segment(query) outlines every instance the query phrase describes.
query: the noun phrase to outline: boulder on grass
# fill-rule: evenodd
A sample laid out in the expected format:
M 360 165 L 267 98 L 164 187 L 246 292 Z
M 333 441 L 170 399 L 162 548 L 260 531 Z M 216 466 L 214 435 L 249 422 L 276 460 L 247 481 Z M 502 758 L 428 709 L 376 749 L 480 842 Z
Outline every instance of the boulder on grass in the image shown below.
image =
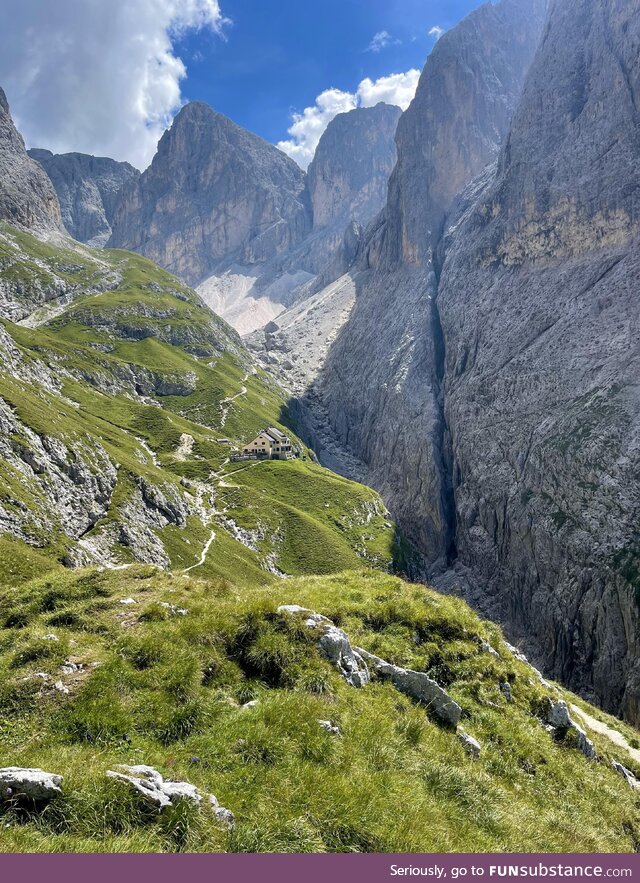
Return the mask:
M 337 627 L 326 617 L 298 605 L 283 605 L 277 608 L 278 613 L 290 616 L 297 616 L 304 620 L 305 627 L 318 633 L 318 647 L 321 653 L 334 665 L 349 684 L 356 687 L 364 687 L 370 680 L 368 668 L 360 653 L 352 648 L 348 637 L 345 632 Z
M 456 727 L 460 720 L 462 709 L 434 680 L 424 673 L 406 669 L 390 663 L 360 648 L 356 648 L 356 652 L 362 656 L 379 678 L 390 680 L 397 689 L 417 701 L 425 704 L 440 720 L 448 725 Z
M 558 731 L 567 733 L 572 732 L 575 736 L 577 747 L 588 759 L 594 759 L 596 756 L 596 751 L 592 742 L 588 737 L 585 731 L 577 724 L 571 718 L 567 704 L 564 700 L 554 700 L 547 698 L 547 705 L 545 711 L 545 722 Z
M 62 794 L 62 776 L 35 768 L 6 767 L 8 768 L 0 768 L 0 798 L 5 800 L 25 798 L 38 802 L 52 799 Z
M 630 787 L 634 790 L 640 789 L 640 782 L 631 771 L 620 763 L 614 760 L 612 760 L 611 764 L 614 770 L 622 776 Z
M 187 782 L 165 781 L 161 774 L 152 767 L 145 765 L 119 765 L 118 770 L 107 770 L 107 776 L 128 783 L 151 806 L 160 812 L 168 806 L 173 805 L 182 800 L 187 800 L 199 808 L 206 799 L 216 819 L 229 828 L 233 827 L 234 817 L 231 811 L 221 806 L 215 796 L 203 794 L 197 787 Z
M 472 757 L 479 757 L 481 750 L 480 743 L 463 729 L 459 729 L 457 735 L 465 751 Z

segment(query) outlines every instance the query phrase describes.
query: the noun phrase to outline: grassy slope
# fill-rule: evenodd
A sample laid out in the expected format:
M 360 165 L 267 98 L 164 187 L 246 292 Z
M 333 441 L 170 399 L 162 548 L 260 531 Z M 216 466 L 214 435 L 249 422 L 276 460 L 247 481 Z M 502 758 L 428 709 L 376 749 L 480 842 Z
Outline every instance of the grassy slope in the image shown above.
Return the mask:
M 222 436 L 238 447 L 265 425 L 277 425 L 285 400 L 267 376 L 254 372 L 237 335 L 203 306 L 195 294 L 164 271 L 137 255 L 116 251 L 99 252 L 100 267 L 92 251 L 79 246 L 77 255 L 5 227 L 0 228 L 0 245 L 13 250 L 13 264 L 1 266 L 3 277 L 22 272 L 55 273 L 73 288 L 69 303 L 53 311 L 49 303 L 35 314 L 46 321 L 35 329 L 3 321 L 27 365 L 47 364 L 61 383 L 61 395 L 0 371 L 0 393 L 26 428 L 63 440 L 69 447 L 99 442 L 113 463 L 120 463 L 118 482 L 108 513 L 86 537 L 98 536 L 109 522 L 118 522 L 140 476 L 152 484 L 170 486 L 183 497 L 182 478 L 195 483 L 186 492 L 193 502 L 200 481 L 215 489 L 220 479 L 240 487 L 219 492 L 215 508 L 225 515 L 205 524 L 194 515 L 185 529 L 169 526 L 158 532 L 174 568 L 183 569 L 196 564 L 213 528 L 216 535 L 201 571 L 204 576 L 228 575 L 230 569 L 257 584 L 269 581 L 265 561 L 284 573 L 314 573 L 359 566 L 362 558 L 384 566 L 406 554 L 375 493 L 338 478 L 309 461 L 292 464 L 264 464 L 238 472 L 228 462 L 230 444 L 216 442 Z M 51 510 L 51 501 L 43 497 L 39 478 L 19 475 L 6 463 L 0 465 L 0 501 L 21 501 L 31 509 Z M 62 559 L 73 544 L 56 524 L 49 530 L 33 527 L 30 538 L 53 563 Z M 232 522 L 256 532 L 249 549 L 235 538 Z M 175 456 L 184 434 L 194 438 L 192 452 L 180 459 Z M 131 549 L 118 548 L 114 560 L 131 562 Z M 350 518 L 342 503 L 351 494 L 354 502 Z M 318 509 L 316 499 L 326 500 L 327 508 Z
M 67 572 L 1 591 L 3 617 L 0 648 L 3 762 L 52 769 L 65 775 L 65 797 L 42 814 L 25 819 L 6 811 L 3 820 L 3 850 L 173 850 L 296 851 L 325 850 L 426 851 L 451 850 L 632 851 L 640 834 L 638 799 L 609 765 L 606 740 L 597 743 L 602 760 L 590 763 L 570 744 L 556 743 L 534 714 L 545 691 L 503 645 L 497 628 L 480 621 L 464 603 L 372 571 L 289 579 L 264 590 L 166 575 L 146 566 L 123 572 Z M 466 756 L 455 734 L 431 721 L 425 711 L 384 683 L 353 689 L 319 656 L 313 643 L 274 610 L 279 603 L 302 603 L 333 617 L 357 643 L 398 663 L 431 672 L 464 707 L 463 726 L 483 744 L 479 760 Z M 149 762 L 171 777 L 188 780 L 212 792 L 237 815 L 237 830 L 229 836 L 186 808 L 177 827 L 174 819 L 149 819 L 104 772 L 119 762 Z M 65 681 L 71 692 L 65 696 L 30 675 L 40 670 Z M 80 675 L 60 675 L 60 663 L 70 657 L 86 667 Z M 338 739 L 321 730 L 317 719 L 332 719 L 344 734 Z M 508 706 L 497 686 L 503 679 L 511 682 L 515 701 Z M 187 616 L 169 616 L 159 600 L 187 607 Z M 481 651 L 480 639 L 488 640 L 500 653 L 499 659 Z M 241 709 L 239 703 L 258 697 L 256 708 Z M 118 602 L 131 595 L 139 604 L 126 606 Z M 58 642 L 42 640 L 46 633 L 55 633 Z

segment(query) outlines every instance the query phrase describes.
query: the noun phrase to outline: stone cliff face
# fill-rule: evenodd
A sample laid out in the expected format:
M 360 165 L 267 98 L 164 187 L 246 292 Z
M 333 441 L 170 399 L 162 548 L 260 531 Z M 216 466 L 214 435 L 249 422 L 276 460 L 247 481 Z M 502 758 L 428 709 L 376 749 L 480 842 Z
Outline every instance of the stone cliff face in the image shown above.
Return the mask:
M 351 219 L 364 226 L 370 222 L 386 203 L 388 180 L 396 161 L 395 132 L 402 111 L 397 107 L 380 103 L 372 108 L 360 108 L 336 116 L 330 123 L 320 139 L 314 158 L 308 169 L 307 183 L 312 208 L 314 229 L 339 224 L 343 230 Z
M 444 586 L 456 586 L 494 616 L 502 616 L 517 636 L 528 635 L 546 671 L 637 723 L 640 719 L 640 677 L 638 637 L 640 414 L 637 280 L 640 267 L 638 208 L 640 136 L 640 16 L 631 0 L 552 2 L 540 46 L 520 100 L 522 82 L 541 29 L 545 3 L 507 1 L 479 10 L 440 41 L 425 68 L 415 100 L 398 125 L 398 165 L 391 179 L 386 212 L 360 254 L 357 306 L 330 354 L 313 396 L 321 401 L 339 438 L 366 463 L 369 477 L 425 555 Z M 485 43 L 472 35 L 490 35 L 491 51 L 483 56 Z M 498 150 L 516 104 L 510 133 Z
M 110 244 L 139 251 L 196 285 L 207 304 L 244 334 L 264 326 L 290 305 L 338 278 L 352 263 L 362 229 L 384 205 L 388 178 L 396 158 L 394 136 L 400 109 L 381 103 L 372 108 L 360 108 L 335 118 L 325 131 L 307 177 L 285 154 L 200 103 L 185 106 L 161 141 L 152 166 L 125 191 L 116 212 Z
M 138 251 L 193 284 L 197 284 L 212 273 L 224 270 L 235 264 L 252 266 L 289 250 L 303 239 L 311 226 L 310 209 L 306 199 L 304 174 L 296 164 L 279 150 L 200 102 L 193 102 L 182 109 L 160 141 L 152 164 L 123 194 L 113 221 L 113 232 L 109 245 Z
M 627 0 L 555 2 L 544 38 L 492 182 L 462 220 L 454 220 L 439 287 L 438 304 L 444 338 L 444 410 L 450 434 L 457 556 L 492 596 L 514 627 L 534 637 L 547 672 L 593 695 L 608 709 L 640 722 L 640 675 L 638 629 L 638 515 L 640 511 L 640 368 L 638 279 L 640 271 L 638 196 L 640 192 L 640 18 L 636 4 Z
M 381 103 L 372 108 L 358 108 L 334 118 L 323 133 L 307 173 L 307 186 L 313 219 L 312 232 L 288 260 L 288 265 L 295 268 L 302 267 L 316 277 L 316 288 L 332 283 L 352 266 L 363 230 L 386 204 L 388 181 L 396 161 L 395 132 L 402 111 L 397 107 Z
M 61 229 L 62 225 L 59 206 L 55 191 L 49 179 L 40 166 L 27 155 L 23 139 L 14 126 L 4 91 L 0 88 L 0 220 L 5 220 L 13 224 L 43 232 Z
M 455 28 L 440 39 L 431 54 L 421 76 L 414 101 L 400 119 L 397 132 L 398 162 L 390 181 L 384 252 L 386 264 L 430 262 L 432 249 L 440 238 L 446 212 L 455 197 L 497 154 L 519 100 L 525 76 L 537 46 L 545 14 L 546 0 L 502 0 L 495 5 L 488 3 L 473 12 Z
M 54 185 L 59 201 L 64 224 L 68 232 L 77 240 L 92 246 L 103 246 L 112 234 L 111 225 L 120 192 L 129 183 L 138 178 L 140 172 L 128 163 L 79 153 L 58 154 L 42 149 L 30 149 L 27 154 L 42 166 Z
M 320 397 L 338 437 L 368 466 L 368 480 L 381 490 L 412 539 L 420 546 L 429 560 L 443 567 L 455 556 L 454 517 L 441 389 L 443 354 L 440 325 L 435 303 L 438 268 L 433 259 L 447 209 L 459 189 L 478 175 L 497 154 L 523 87 L 525 73 L 537 46 L 544 17 L 544 2 L 504 0 L 501 4 L 483 6 L 441 38 L 428 59 L 414 101 L 400 119 L 397 132 L 398 162 L 391 179 L 384 218 L 369 231 L 369 239 L 361 250 L 356 306 L 331 352 L 312 398 Z

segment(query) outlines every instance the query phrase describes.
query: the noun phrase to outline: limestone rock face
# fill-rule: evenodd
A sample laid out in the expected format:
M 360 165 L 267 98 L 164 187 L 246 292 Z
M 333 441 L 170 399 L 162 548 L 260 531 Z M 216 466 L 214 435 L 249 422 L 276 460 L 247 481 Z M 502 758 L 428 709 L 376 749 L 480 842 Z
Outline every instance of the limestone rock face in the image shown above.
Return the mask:
M 58 201 L 53 185 L 41 167 L 27 155 L 23 139 L 14 125 L 4 91 L 0 87 L 0 220 L 39 232 L 61 231 L 62 223 Z
M 518 633 L 531 635 L 539 662 L 550 675 L 595 698 L 609 710 L 640 722 L 640 654 L 637 595 L 640 452 L 639 241 L 638 193 L 640 189 L 640 19 L 636 2 L 580 0 L 571 4 L 552 2 L 548 24 L 495 175 L 469 209 L 451 220 L 437 302 L 443 334 L 444 413 L 448 431 L 458 560 L 479 578 L 480 592 Z
M 408 263 L 431 260 L 431 250 L 440 237 L 446 211 L 455 197 L 497 154 L 519 100 L 525 76 L 537 46 L 546 8 L 546 0 L 504 0 L 496 4 L 484 4 L 438 41 L 423 70 L 414 100 L 401 118 L 397 129 L 398 162 L 390 181 L 387 211 L 387 228 L 384 251 L 388 263 L 403 260 Z
M 120 193 L 125 186 L 139 177 L 139 171 L 129 164 L 104 157 L 97 157 L 79 153 L 55 154 L 45 149 L 30 149 L 27 154 L 42 166 L 54 185 L 59 201 L 64 224 L 68 232 L 77 240 L 92 246 L 104 246 L 111 234 L 111 223 Z
M 315 393 L 338 436 L 368 467 L 368 478 L 422 552 L 443 587 L 458 588 L 487 615 L 502 619 L 515 637 L 522 638 L 545 672 L 636 723 L 640 720 L 640 654 L 637 605 L 640 401 L 638 194 L 640 186 L 640 17 L 632 0 L 551 2 L 543 30 L 544 2 L 507 0 L 482 7 L 441 39 L 427 63 L 415 99 L 397 127 L 398 161 L 384 214 L 360 251 L 356 306 L 331 351 Z M 524 73 L 539 40 L 540 44 L 523 88 Z
M 336 116 L 328 125 L 320 140 L 313 160 L 308 169 L 307 183 L 312 207 L 314 229 L 340 223 L 343 231 L 351 219 L 362 225 L 367 225 L 386 204 L 388 180 L 396 161 L 395 133 L 401 113 L 400 108 L 382 103 L 373 107 L 356 109 Z
M 342 275 L 354 261 L 363 230 L 385 203 L 388 178 L 396 159 L 394 136 L 400 109 L 381 103 L 372 108 L 360 108 L 335 118 L 324 133 L 307 176 L 281 152 L 200 102 L 185 106 L 161 140 L 151 168 L 125 190 L 115 214 L 110 245 L 130 248 L 146 255 L 195 285 L 208 305 L 243 334 L 262 328 L 295 302 L 302 301 Z
M 251 266 L 287 251 L 301 241 L 311 227 L 311 215 L 306 196 L 304 174 L 296 163 L 279 150 L 200 102 L 192 102 L 183 108 L 160 140 L 157 153 L 150 167 L 124 191 L 115 214 L 110 246 L 137 250 L 194 285 L 213 273 L 237 264 Z
M 413 102 L 399 120 L 397 133 L 398 163 L 390 179 L 388 201 L 383 217 L 371 227 L 359 255 L 355 307 L 332 348 L 312 397 L 320 400 L 339 439 L 368 467 L 366 480 L 382 492 L 386 502 L 407 533 L 433 563 L 443 566 L 455 556 L 454 513 L 450 490 L 447 435 L 440 392 L 444 359 L 439 318 L 435 305 L 439 267 L 434 258 L 447 210 L 460 188 L 474 179 L 497 155 L 522 90 L 525 74 L 538 42 L 544 16 L 544 0 L 505 0 L 495 5 L 485 4 L 440 39 L 427 61 Z

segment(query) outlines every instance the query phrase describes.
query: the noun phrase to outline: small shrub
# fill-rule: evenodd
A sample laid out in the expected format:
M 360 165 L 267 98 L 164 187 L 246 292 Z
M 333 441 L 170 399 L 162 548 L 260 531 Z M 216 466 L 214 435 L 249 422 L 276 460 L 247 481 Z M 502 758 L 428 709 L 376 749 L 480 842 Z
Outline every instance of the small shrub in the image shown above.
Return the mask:
M 281 686 L 285 682 L 287 669 L 295 660 L 296 656 L 294 648 L 284 635 L 274 632 L 269 632 L 259 636 L 243 655 L 243 660 L 251 672 L 262 679 L 268 684 L 274 686 Z
M 142 622 L 164 622 L 169 619 L 170 614 L 168 609 L 155 602 L 153 602 L 146 606 L 139 616 L 139 620 Z
M 305 672 L 299 678 L 296 685 L 299 690 L 317 695 L 333 695 L 335 691 L 329 673 L 325 670 L 318 669 Z
M 0 678 L 0 719 L 9 718 L 30 712 L 37 705 L 41 682 L 35 680 L 12 682 L 5 681 Z
M 396 729 L 403 740 L 408 744 L 414 747 L 418 746 L 421 742 L 427 727 L 427 722 L 423 712 L 416 710 L 412 710 L 400 717 L 396 724 Z
M 48 660 L 58 658 L 62 659 L 66 653 L 66 642 L 50 640 L 43 638 L 39 638 L 30 641 L 14 654 L 11 664 L 11 668 L 19 668 L 29 663 L 46 659 Z
M 161 662 L 164 657 L 164 651 L 161 643 L 152 637 L 128 641 L 121 649 L 122 656 L 129 661 L 134 668 L 140 671 L 144 671 L 151 668 Z
M 243 680 L 237 688 L 235 692 L 235 697 L 240 704 L 245 704 L 256 699 L 258 695 L 258 690 L 257 686 L 253 681 Z
M 185 738 L 192 734 L 196 729 L 201 719 L 201 706 L 194 702 L 178 708 L 167 708 L 163 718 L 155 722 L 151 730 L 161 744 L 167 745 Z
M 236 751 L 244 763 L 272 765 L 277 763 L 281 757 L 284 749 L 282 742 L 274 739 L 273 735 L 266 731 L 258 730 L 239 740 L 236 744 Z
M 84 622 L 81 616 L 72 611 L 64 611 L 55 614 L 47 619 L 47 625 L 55 627 L 69 627 L 80 628 L 84 626 Z

